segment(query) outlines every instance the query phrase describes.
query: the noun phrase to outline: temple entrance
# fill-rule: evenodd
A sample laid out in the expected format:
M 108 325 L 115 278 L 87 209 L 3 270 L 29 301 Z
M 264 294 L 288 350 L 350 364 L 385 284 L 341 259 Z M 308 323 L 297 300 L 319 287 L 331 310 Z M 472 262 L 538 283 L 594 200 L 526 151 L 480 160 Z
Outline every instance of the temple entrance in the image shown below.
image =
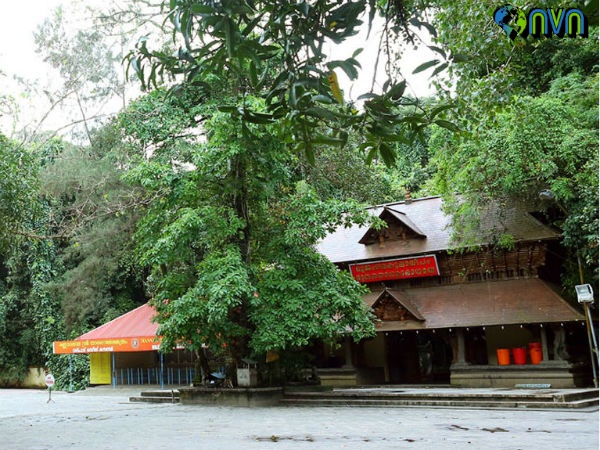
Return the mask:
M 392 384 L 417 384 L 442 383 L 446 384 L 450 382 L 450 366 L 452 362 L 452 351 L 450 346 L 439 333 L 434 333 L 429 331 L 387 332 L 385 338 L 388 382 Z

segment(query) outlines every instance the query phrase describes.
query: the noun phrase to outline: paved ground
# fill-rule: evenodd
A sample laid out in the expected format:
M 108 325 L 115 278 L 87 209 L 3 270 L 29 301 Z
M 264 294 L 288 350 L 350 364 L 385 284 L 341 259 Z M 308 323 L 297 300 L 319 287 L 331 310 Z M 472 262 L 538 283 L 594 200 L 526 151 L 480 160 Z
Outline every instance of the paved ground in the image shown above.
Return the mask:
M 598 411 L 556 410 L 472 410 L 468 409 L 307 407 L 240 408 L 128 403 L 128 396 L 138 394 L 140 389 L 95 389 L 75 393 L 53 392 L 51 403 L 47 391 L 29 390 L 0 390 L 0 449 L 14 450 L 71 449 L 93 450 L 108 449 L 180 450 L 217 449 L 274 449 L 323 450 L 346 449 L 412 449 L 419 450 L 474 449 L 489 449 L 598 450 L 599 428 Z

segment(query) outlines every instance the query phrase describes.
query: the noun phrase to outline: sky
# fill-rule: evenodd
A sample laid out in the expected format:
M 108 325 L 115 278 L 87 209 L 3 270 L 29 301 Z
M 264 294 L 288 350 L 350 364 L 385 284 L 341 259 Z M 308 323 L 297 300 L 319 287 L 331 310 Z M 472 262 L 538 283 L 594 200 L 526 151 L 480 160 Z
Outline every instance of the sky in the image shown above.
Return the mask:
M 15 76 L 37 81 L 37 85 L 43 87 L 52 83 L 48 68 L 35 51 L 33 33 L 37 26 L 59 5 L 65 5 L 67 14 L 70 0 L 25 0 L 21 2 L 11 2 L 4 0 L 2 7 L 2 12 L 0 20 L 0 72 L 6 76 L 0 76 L 0 95 L 8 93 L 14 97 L 19 105 L 20 124 L 14 124 L 13 116 L 6 114 L 0 116 L 0 131 L 9 136 L 13 136 L 16 131 L 25 124 L 37 123 L 49 108 L 49 103 L 43 103 L 41 98 L 26 95 L 14 78 Z M 360 94 L 369 91 L 373 75 L 374 61 L 379 41 L 377 33 L 372 32 L 367 42 L 365 30 L 353 39 L 347 49 L 331 49 L 333 59 L 343 59 L 351 56 L 354 49 L 358 47 L 365 47 L 358 59 L 362 66 L 360 77 L 352 86 L 343 73 L 337 73 L 346 98 L 356 99 Z M 433 93 L 426 75 L 421 74 L 417 77 L 410 77 L 411 72 L 422 62 L 434 57 L 425 47 L 418 50 L 408 49 L 402 59 L 404 76 L 408 76 L 408 93 L 419 96 L 427 95 Z M 51 129 L 62 127 L 67 119 L 56 110 L 43 123 L 42 128 Z M 103 0 L 85 0 L 87 5 L 101 4 Z M 380 78 L 374 89 L 380 88 L 384 80 Z
M 36 54 L 33 33 L 36 28 L 51 12 L 56 7 L 66 2 L 62 0 L 25 0 L 21 2 L 11 2 L 4 0 L 2 6 L 2 12 L 0 18 L 0 74 L 4 74 L 0 79 L 0 94 L 13 96 L 18 105 L 20 122 L 16 124 L 13 116 L 4 113 L 0 118 L 0 131 L 9 136 L 13 136 L 23 126 L 37 123 L 50 106 L 39 98 L 34 98 L 26 94 L 19 83 L 14 78 L 19 77 L 29 80 L 37 80 L 42 85 L 49 81 L 47 76 L 49 69 L 41 59 L 40 55 Z M 64 121 L 56 114 L 45 123 L 48 129 L 58 128 L 64 125 Z M 98 0 L 88 0 L 93 2 Z
M 52 9 L 60 4 L 64 0 L 25 0 L 21 2 L 3 1 L 0 23 L 0 67 L 5 72 L 9 70 L 14 71 L 21 69 L 24 73 L 27 67 L 34 67 L 37 58 L 34 52 L 33 31 L 37 25 L 47 16 Z

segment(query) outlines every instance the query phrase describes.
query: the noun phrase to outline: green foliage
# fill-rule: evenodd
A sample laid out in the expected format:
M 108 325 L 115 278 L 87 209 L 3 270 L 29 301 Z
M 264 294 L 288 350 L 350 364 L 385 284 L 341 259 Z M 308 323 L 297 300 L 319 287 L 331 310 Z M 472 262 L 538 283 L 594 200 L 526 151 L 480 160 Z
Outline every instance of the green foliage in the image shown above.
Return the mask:
M 342 60 L 332 60 L 328 55 L 329 46 L 342 43 L 357 33 L 363 22 L 363 13 L 368 13 L 369 28 L 377 11 L 385 16 L 387 38 L 403 35 L 409 41 L 413 36 L 408 32 L 409 4 L 361 0 L 350 2 L 329 1 L 300 3 L 267 0 L 258 2 L 232 1 L 221 3 L 197 1 L 178 1 L 162 2 L 168 13 L 164 28 L 174 36 L 170 49 L 155 49 L 147 36 L 140 40 L 136 49 L 128 55 L 129 69 L 137 75 L 144 89 L 156 88 L 167 80 L 177 80 L 176 90 L 184 85 L 208 88 L 217 77 L 230 94 L 228 100 L 219 102 L 219 109 L 249 124 L 275 124 L 284 141 L 298 152 L 303 152 L 310 163 L 314 162 L 317 148 L 322 145 L 344 146 L 350 131 L 359 131 L 361 148 L 369 162 L 378 155 L 388 166 L 395 162 L 394 144 L 399 141 L 411 141 L 434 121 L 443 126 L 454 126 L 431 113 L 426 113 L 419 101 L 405 96 L 406 81 L 397 79 L 397 74 L 389 73 L 381 94 L 365 93 L 361 98 L 365 103 L 362 111 L 345 101 L 338 85 L 336 71 L 342 71 L 352 80 L 356 79 L 361 68 L 356 58 L 362 49 L 356 49 L 352 57 Z M 259 110 L 246 101 L 247 96 L 263 99 Z
M 513 95 L 526 95 L 537 96 L 547 91 L 554 80 L 575 71 L 586 77 L 597 73 L 598 50 L 597 5 L 587 1 L 595 12 L 596 20 L 590 23 L 589 39 L 536 39 L 530 36 L 527 40 L 519 38 L 512 42 L 494 22 L 492 16 L 495 5 L 485 2 L 478 2 L 446 0 L 435 0 L 424 4 L 434 9 L 433 24 L 438 33 L 434 36 L 437 45 L 442 48 L 449 63 L 445 82 L 438 82 L 439 94 L 455 98 L 458 116 L 451 119 L 464 130 L 475 132 L 488 124 L 505 104 L 509 104 Z M 556 1 L 545 2 L 544 7 L 565 8 L 564 2 Z M 579 2 L 582 9 L 585 2 Z
M 56 273 L 60 266 L 56 258 L 56 248 L 51 241 L 39 241 L 37 242 L 25 242 L 15 249 L 5 258 L 6 272 L 2 278 L 2 284 L 6 287 L 0 294 L 0 339 L 4 344 L 0 354 L 0 373 L 0 377 L 8 378 L 21 377 L 30 366 L 42 367 L 46 364 L 51 353 L 53 339 L 57 339 L 61 324 L 60 304 L 49 292 L 45 285 Z
M 190 138 L 189 124 L 185 119 L 163 136 L 161 127 L 150 140 L 158 144 L 151 157 L 130 168 L 126 179 L 143 187 L 151 201 L 144 216 L 139 222 L 135 238 L 139 260 L 153 269 L 148 284 L 159 312 L 159 331 L 165 338 L 162 344 L 169 349 L 178 342 L 196 350 L 206 345 L 214 356 L 224 355 L 236 363 L 244 356 L 298 347 L 315 338 L 333 339 L 350 328 L 355 338 L 371 334 L 374 329 L 360 297 L 362 290 L 355 281 L 341 275 L 335 267 L 316 253 L 313 246 L 329 229 L 367 219 L 364 211 L 356 202 L 334 200 L 322 201 L 311 186 L 301 179 L 301 162 L 280 139 L 279 130 L 272 124 L 249 123 L 241 116 L 219 111 L 218 102 L 208 99 L 200 108 L 187 102 L 172 104 L 174 116 L 184 117 L 191 108 L 202 116 L 205 140 Z M 128 129 L 152 131 L 151 124 L 170 109 L 166 108 L 156 115 L 127 115 Z M 248 97 L 244 101 L 257 112 L 265 108 L 263 100 Z M 138 148 L 143 152 L 144 140 L 138 139 Z M 171 134 L 188 136 L 169 140 Z M 152 97 L 139 102 L 153 102 Z
M 347 332 L 357 340 L 374 334 L 371 318 L 361 297 L 365 290 L 347 274 L 339 270 L 323 257 L 310 250 L 298 250 L 296 254 L 289 254 L 265 267 L 259 276 L 257 296 L 252 300 L 250 318 L 257 328 L 252 336 L 251 344 L 254 351 L 263 352 L 305 346 L 314 338 L 334 341 L 340 337 L 340 333 Z
M 56 298 L 60 298 L 67 330 L 83 331 L 113 318 L 144 302 L 142 270 L 134 258 L 131 239 L 138 215 L 137 208 L 144 204 L 137 192 L 121 181 L 122 171 L 117 164 L 123 164 L 123 158 L 114 156 L 122 144 L 112 126 L 106 126 L 94 141 L 96 146 L 84 149 L 65 144 L 54 151 L 52 157 L 46 160 L 40 176 L 46 201 L 51 209 L 53 221 L 50 225 L 60 232 L 62 246 L 59 257 L 64 269 L 49 282 L 48 287 Z
M 76 391 L 84 389 L 89 386 L 90 365 L 88 355 L 55 355 L 51 356 L 48 365 L 55 378 L 56 383 L 54 389 L 65 391 Z
M 590 25 L 589 38 L 518 38 L 511 42 L 491 18 L 495 5 L 484 2 L 436 0 L 422 4 L 434 8 L 433 23 L 437 29 L 436 44 L 443 50 L 448 67 L 448 83 L 438 82 L 439 95 L 456 99 L 455 108 L 447 111 L 451 120 L 461 126 L 462 132 L 453 135 L 442 129 L 433 132 L 429 141 L 432 158 L 432 171 L 436 172 L 427 189 L 444 195 L 453 218 L 457 239 L 464 241 L 482 231 L 476 217 L 493 204 L 500 206 L 516 202 L 527 205 L 531 210 L 544 211 L 548 222 L 562 229 L 565 243 L 574 261 L 577 252 L 587 267 L 598 268 L 598 204 L 597 156 L 598 140 L 598 7 L 596 2 L 579 2 L 574 6 L 584 10 Z M 540 202 L 538 195 L 545 188 L 555 193 L 551 202 Z M 545 2 L 544 7 L 565 8 L 563 2 Z M 497 242 L 506 242 L 499 234 L 492 237 Z M 449 199 L 458 193 L 462 195 L 460 201 Z
M 124 145 L 111 126 L 100 131 L 94 147 L 82 149 L 55 138 L 33 145 L 29 151 L 4 139 L 0 164 L 3 170 L 2 212 L 11 216 L 1 222 L 6 225 L 0 262 L 0 340 L 5 344 L 0 352 L 0 372 L 11 378 L 24 375 L 29 366 L 49 366 L 60 370 L 59 377 L 66 377 L 64 358 L 52 355 L 52 341 L 72 338 L 121 314 L 146 301 L 143 289 L 143 271 L 133 257 L 131 238 L 137 218 L 136 208 L 144 205 L 137 191 L 121 182 L 122 165 L 127 159 L 117 154 Z M 76 387 L 85 385 L 86 381 L 81 378 L 86 363 L 76 363 L 72 381 Z M 67 387 L 65 379 L 58 384 Z
M 523 202 L 533 208 L 545 209 L 559 206 L 565 215 L 559 225 L 564 233 L 564 245 L 585 255 L 585 263 L 597 267 L 598 255 L 597 235 L 598 221 L 598 184 L 597 180 L 598 152 L 597 108 L 591 111 L 589 105 L 597 96 L 597 77 L 583 79 L 578 74 L 564 78 L 556 79 L 548 93 L 537 97 L 516 97 L 494 118 L 494 123 L 483 127 L 480 132 L 465 139 L 453 139 L 445 132 L 435 133 L 430 143 L 437 155 L 435 162 L 438 169 L 435 179 L 437 187 L 446 194 L 463 193 L 460 205 L 453 208 L 456 229 L 462 234 L 475 225 L 472 212 L 491 202 Z M 554 194 L 554 202 L 544 205 L 539 202 L 538 193 L 549 188 Z
M 10 140 L 0 134 L 0 250 L 5 249 L 9 241 L 14 241 L 15 237 L 28 231 L 28 225 L 34 224 L 39 211 L 37 170 L 35 158 L 30 151 L 17 143 Z

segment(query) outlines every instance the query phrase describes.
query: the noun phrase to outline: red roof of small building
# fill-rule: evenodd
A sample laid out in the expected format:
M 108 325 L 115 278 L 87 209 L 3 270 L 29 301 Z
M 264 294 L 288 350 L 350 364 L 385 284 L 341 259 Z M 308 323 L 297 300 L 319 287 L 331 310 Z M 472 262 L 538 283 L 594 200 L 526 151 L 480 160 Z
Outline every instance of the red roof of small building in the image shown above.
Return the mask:
M 107 323 L 76 338 L 76 340 L 104 339 L 125 338 L 131 338 L 155 336 L 157 334 L 158 326 L 153 320 L 157 313 L 153 307 L 146 303 L 139 307 L 114 319 Z

